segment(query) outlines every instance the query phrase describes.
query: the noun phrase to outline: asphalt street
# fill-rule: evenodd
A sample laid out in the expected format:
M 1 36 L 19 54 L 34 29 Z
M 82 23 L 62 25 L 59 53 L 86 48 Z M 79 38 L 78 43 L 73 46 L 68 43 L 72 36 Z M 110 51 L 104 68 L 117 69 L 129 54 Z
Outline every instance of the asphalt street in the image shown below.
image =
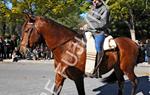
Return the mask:
M 51 95 L 50 91 L 48 91 L 52 86 L 54 82 L 54 75 L 55 77 L 54 70 L 53 61 L 30 61 L 24 60 L 26 61 L 21 61 L 16 63 L 14 62 L 1 62 L 0 65 L 0 95 Z M 85 87 L 86 95 L 117 95 L 117 84 L 105 84 L 100 81 L 102 79 L 89 78 L 85 78 Z M 139 83 L 137 93 L 137 95 L 150 95 L 149 90 L 150 92 L 150 77 L 149 79 L 150 73 L 150 66 L 148 65 L 140 65 L 135 68 L 135 72 L 138 77 Z M 78 95 L 77 92 L 74 82 L 68 79 L 67 79 L 64 84 L 63 88 L 60 95 Z M 125 95 L 129 95 L 129 94 L 131 91 L 131 85 L 127 78 L 126 77 L 125 86 Z

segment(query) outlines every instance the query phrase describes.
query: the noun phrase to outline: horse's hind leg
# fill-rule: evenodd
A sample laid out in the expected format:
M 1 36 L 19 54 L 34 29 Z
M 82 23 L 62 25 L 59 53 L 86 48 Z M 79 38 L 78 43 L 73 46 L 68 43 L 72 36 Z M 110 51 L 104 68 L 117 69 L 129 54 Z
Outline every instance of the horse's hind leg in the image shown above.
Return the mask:
M 74 81 L 78 91 L 78 95 L 85 95 L 84 86 L 84 80 L 83 76 L 76 78 Z
M 123 94 L 124 90 L 123 92 L 124 86 L 124 79 L 123 75 L 124 75 L 119 66 L 119 64 L 115 64 L 114 67 L 116 77 L 117 77 L 119 89 L 118 91 L 118 95 L 123 95 Z
M 132 72 L 128 73 L 127 74 L 128 77 L 131 82 L 132 86 L 132 88 L 131 95 L 136 95 L 136 91 L 138 83 L 137 77 L 136 76 L 133 70 Z

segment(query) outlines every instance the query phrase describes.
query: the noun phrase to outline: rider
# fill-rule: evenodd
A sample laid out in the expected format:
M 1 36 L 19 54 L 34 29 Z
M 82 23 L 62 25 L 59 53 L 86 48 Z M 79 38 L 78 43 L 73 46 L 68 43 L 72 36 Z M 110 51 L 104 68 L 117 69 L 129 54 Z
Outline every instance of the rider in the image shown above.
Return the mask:
M 105 5 L 103 0 L 92 0 L 93 6 L 86 16 L 85 18 L 86 24 L 82 27 L 80 29 L 85 31 L 89 31 L 92 32 L 93 37 L 94 35 L 95 43 L 95 47 L 97 52 L 96 57 L 96 61 L 95 68 L 97 65 L 97 63 L 98 65 L 103 55 L 103 44 L 105 37 L 105 32 L 108 26 L 109 20 L 109 11 L 106 5 Z M 97 73 L 95 74 L 96 76 L 94 77 L 98 77 L 97 74 Z

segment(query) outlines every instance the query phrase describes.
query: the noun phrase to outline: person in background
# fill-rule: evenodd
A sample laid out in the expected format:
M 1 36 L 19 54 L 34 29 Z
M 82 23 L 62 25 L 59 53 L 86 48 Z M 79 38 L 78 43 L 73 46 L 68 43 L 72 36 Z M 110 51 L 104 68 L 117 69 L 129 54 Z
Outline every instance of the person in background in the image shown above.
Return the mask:
M 149 65 L 150 63 L 150 39 L 147 39 L 146 42 L 146 51 L 147 61 Z
M 4 41 L 2 36 L 0 36 L 0 61 L 4 60 L 3 59 L 4 53 Z

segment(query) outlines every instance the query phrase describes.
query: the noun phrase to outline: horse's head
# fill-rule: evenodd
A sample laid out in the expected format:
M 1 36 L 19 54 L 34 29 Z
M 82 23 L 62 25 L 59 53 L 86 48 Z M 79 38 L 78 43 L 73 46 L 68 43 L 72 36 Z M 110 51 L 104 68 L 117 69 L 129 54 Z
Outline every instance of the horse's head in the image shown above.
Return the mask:
M 39 34 L 37 29 L 36 26 L 36 18 L 31 16 L 31 15 L 26 14 L 25 17 L 26 15 L 26 20 L 22 28 L 22 34 L 20 46 L 20 50 L 21 54 L 25 55 L 30 52 L 30 50 L 34 49 L 38 43 L 40 38 L 40 34 Z
M 31 49 L 35 48 L 36 44 L 38 43 L 41 38 L 42 38 L 42 42 L 44 39 L 44 41 L 51 50 L 52 48 L 52 50 L 58 47 L 71 39 L 73 39 L 75 34 L 76 33 L 74 33 L 68 28 L 50 19 L 46 19 L 40 16 L 33 17 L 33 16 L 26 14 L 26 21 L 23 26 L 22 29 L 22 38 L 20 47 L 20 51 L 22 54 L 26 54 L 29 49 L 31 48 Z

